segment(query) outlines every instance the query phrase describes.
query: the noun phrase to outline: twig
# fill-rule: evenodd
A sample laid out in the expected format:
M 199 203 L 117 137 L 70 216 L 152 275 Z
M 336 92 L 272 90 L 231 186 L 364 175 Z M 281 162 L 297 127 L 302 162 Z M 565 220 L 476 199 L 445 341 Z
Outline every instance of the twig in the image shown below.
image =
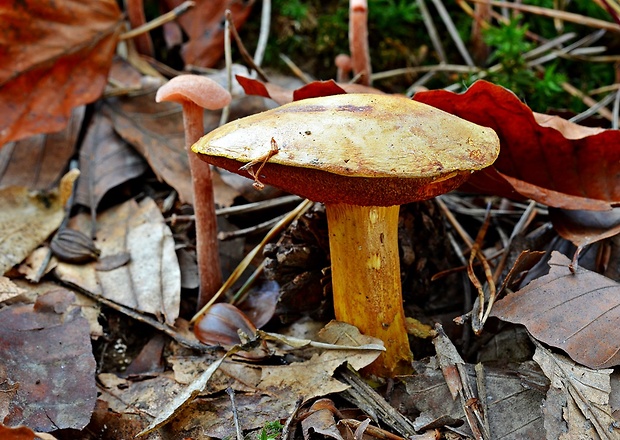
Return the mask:
M 417 0 L 418 6 L 422 15 L 423 20 L 436 53 L 437 53 L 439 60 L 443 63 L 447 63 L 447 58 L 436 28 L 432 19 L 432 17 L 428 9 L 424 0 Z
M 476 63 L 474 63 L 453 22 L 448 12 L 443 4 L 440 0 L 432 0 L 440 16 L 444 22 L 450 35 L 452 38 L 459 52 L 468 66 L 474 67 Z
M 285 422 L 281 435 L 281 440 L 287 440 L 290 434 L 290 430 L 293 420 L 295 420 L 296 416 L 300 409 L 303 402 L 303 398 L 299 398 L 296 402 L 295 406 L 292 412 Z
M 260 243 L 251 251 L 245 257 L 218 291 L 204 307 L 191 319 L 190 324 L 194 324 L 198 320 L 206 313 L 210 306 L 216 302 L 222 294 L 232 287 L 251 262 L 265 246 L 270 241 L 285 227 L 296 218 L 301 215 L 312 206 L 313 202 L 305 200 L 279 222 L 268 232 Z
M 228 92 L 232 95 L 233 94 L 232 85 L 232 55 L 230 35 L 230 20 L 226 19 L 224 26 L 224 51 L 226 71 L 227 87 Z M 227 104 L 222 110 L 220 117 L 219 126 L 224 125 L 228 120 L 230 113 L 230 104 Z M 230 10 L 226 10 L 225 14 L 227 18 L 230 14 Z
M 595 28 L 599 28 L 618 33 L 620 33 L 620 25 L 606 21 L 592 18 L 577 14 L 558 10 L 516 3 L 513 3 L 501 1 L 489 1 L 492 6 L 509 8 L 523 12 L 527 12 L 550 18 L 558 18 L 562 20 L 587 26 Z M 469 1 L 487 3 L 489 0 L 471 0 Z
M 251 69 L 255 70 L 260 79 L 265 82 L 268 82 L 268 78 L 267 76 L 260 66 L 256 65 L 253 59 L 245 47 L 237 31 L 231 11 L 227 10 L 225 15 L 226 21 L 230 23 L 230 31 L 236 43 L 240 53 L 245 62 L 249 65 Z
M 186 12 L 195 5 L 195 1 L 186 1 L 170 11 L 143 25 L 124 33 L 119 36 L 120 41 L 130 39 L 147 32 L 175 19 Z
M 377 80 L 389 78 L 400 75 L 405 75 L 430 72 L 446 72 L 469 73 L 480 72 L 480 68 L 473 66 L 475 67 L 461 65 L 449 64 L 440 64 L 436 65 L 400 68 L 376 73 L 372 75 L 372 80 Z
M 279 221 L 285 217 L 285 214 L 280 216 L 276 217 L 249 227 L 232 231 L 220 231 L 218 234 L 218 239 L 222 241 L 230 240 L 248 235 L 262 232 L 266 230 L 274 225 Z
M 261 22 L 258 40 L 257 45 L 253 59 L 255 66 L 261 66 L 262 62 L 267 45 L 269 34 L 271 18 L 271 0 L 263 0 L 262 3 L 261 18 Z
M 312 78 L 311 78 L 302 71 L 289 57 L 282 53 L 279 54 L 280 57 L 287 65 L 295 75 L 305 83 L 307 84 L 311 82 L 312 82 Z
M 235 401 L 234 395 L 234 391 L 231 387 L 227 387 L 226 392 L 230 397 L 233 416 L 235 427 L 236 432 L 237 440 L 244 440 L 239 421 L 238 413 Z
M 93 293 L 79 286 L 61 279 L 57 279 L 59 283 L 77 291 L 102 304 L 128 316 L 140 322 L 145 323 L 169 336 L 180 344 L 190 349 L 205 353 L 223 350 L 221 346 L 209 346 L 198 341 L 189 339 L 183 336 L 173 328 L 147 315 L 142 314 L 130 308 L 117 303 L 101 296 Z

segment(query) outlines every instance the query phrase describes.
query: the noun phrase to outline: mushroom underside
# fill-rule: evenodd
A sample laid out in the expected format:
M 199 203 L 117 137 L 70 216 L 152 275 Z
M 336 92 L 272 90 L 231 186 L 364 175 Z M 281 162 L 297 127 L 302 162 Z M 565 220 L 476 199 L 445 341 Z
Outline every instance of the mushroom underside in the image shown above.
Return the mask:
M 471 171 L 458 171 L 435 177 L 410 178 L 394 177 L 355 177 L 339 175 L 311 168 L 293 167 L 266 162 L 260 171 L 259 175 L 255 178 L 247 171 L 254 172 L 261 167 L 262 163 L 258 163 L 246 171 L 240 168 L 245 165 L 238 161 L 224 157 L 216 156 L 210 156 L 199 154 L 201 159 L 214 165 L 264 184 L 269 184 L 290 193 L 298 195 L 311 200 L 326 203 L 343 203 L 364 206 L 387 206 L 400 205 L 416 201 L 427 200 L 455 189 L 466 181 L 470 175 Z

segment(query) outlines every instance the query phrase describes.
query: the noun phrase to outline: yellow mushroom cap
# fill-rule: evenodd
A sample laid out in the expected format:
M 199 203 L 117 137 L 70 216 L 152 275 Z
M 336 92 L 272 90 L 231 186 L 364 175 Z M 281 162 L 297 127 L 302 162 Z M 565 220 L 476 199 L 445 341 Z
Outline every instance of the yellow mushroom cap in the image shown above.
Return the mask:
M 472 172 L 492 165 L 499 153 L 499 139 L 492 129 L 479 126 L 428 105 L 393 95 L 343 94 L 302 100 L 231 122 L 214 130 L 199 140 L 192 148 L 203 160 L 248 177 L 248 170 L 255 172 L 264 164 L 256 179 L 316 201 L 379 206 L 389 206 L 430 198 L 459 186 Z M 254 164 L 244 169 L 239 168 L 249 163 Z

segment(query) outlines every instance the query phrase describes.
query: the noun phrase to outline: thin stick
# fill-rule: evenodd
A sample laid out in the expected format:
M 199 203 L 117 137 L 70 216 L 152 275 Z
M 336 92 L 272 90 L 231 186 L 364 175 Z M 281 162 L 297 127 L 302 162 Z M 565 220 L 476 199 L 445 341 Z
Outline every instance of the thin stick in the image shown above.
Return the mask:
M 235 427 L 236 432 L 237 440 L 244 440 L 239 421 L 238 413 L 235 401 L 234 394 L 234 390 L 230 387 L 226 388 L 226 392 L 230 397 L 233 416 Z
M 119 36 L 120 41 L 130 39 L 142 34 L 150 31 L 168 22 L 173 21 L 181 15 L 188 11 L 191 8 L 195 6 L 195 1 L 186 1 L 171 11 L 158 17 L 155 19 L 143 25 L 124 33 Z
M 618 33 L 620 33 L 620 25 L 602 20 L 596 19 L 573 13 L 557 10 L 521 4 L 501 1 L 490 1 L 490 4 L 493 6 L 509 8 L 523 12 L 527 12 L 550 18 L 558 18 L 562 20 L 595 28 L 599 28 Z M 489 2 L 488 0 L 472 0 L 470 1 L 485 3 Z
M 224 38 L 224 48 L 226 71 L 227 84 L 227 88 L 228 92 L 232 95 L 232 56 L 230 34 L 230 22 L 227 18 L 225 21 Z M 220 117 L 219 127 L 220 126 L 224 125 L 228 120 L 230 112 L 230 103 L 223 108 Z M 226 18 L 230 14 L 230 10 L 225 10 Z
M 305 200 L 279 222 L 268 232 L 260 243 L 251 251 L 245 257 L 218 291 L 204 307 L 191 319 L 190 324 L 194 324 L 198 320 L 206 313 L 210 306 L 214 304 L 224 292 L 230 289 L 249 265 L 252 260 L 261 252 L 265 245 L 275 237 L 288 224 L 312 206 L 313 201 Z
M 444 22 L 450 35 L 452 38 L 459 52 L 468 66 L 476 66 L 472 59 L 455 26 L 450 16 L 450 15 L 441 1 L 442 0 L 432 0 L 440 16 Z
M 262 4 L 261 17 L 261 22 L 258 40 L 253 60 L 256 66 L 260 66 L 262 63 L 268 40 L 270 27 L 271 17 L 271 0 L 263 0 Z
M 447 58 L 436 28 L 432 19 L 432 17 L 428 9 L 424 0 L 417 0 L 418 6 L 422 15 L 423 20 L 434 48 L 439 58 L 442 63 L 447 63 Z
M 237 31 L 231 11 L 227 10 L 225 14 L 226 20 L 230 25 L 230 31 L 236 43 L 240 53 L 245 62 L 249 65 L 251 69 L 255 70 L 260 79 L 265 82 L 268 82 L 268 78 L 266 74 L 260 66 L 256 65 L 253 59 L 247 50 Z
M 280 57 L 287 65 L 295 75 L 299 78 L 305 83 L 307 84 L 313 81 L 313 79 L 311 78 L 302 71 L 289 57 L 282 53 L 279 54 Z

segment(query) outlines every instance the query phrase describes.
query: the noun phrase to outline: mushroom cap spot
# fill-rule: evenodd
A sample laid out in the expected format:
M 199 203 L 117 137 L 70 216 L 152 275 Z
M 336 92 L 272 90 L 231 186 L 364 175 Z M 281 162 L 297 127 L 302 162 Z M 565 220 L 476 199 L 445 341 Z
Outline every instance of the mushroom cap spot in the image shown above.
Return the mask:
M 196 75 L 180 75 L 173 78 L 158 89 L 156 96 L 156 102 L 167 101 L 171 101 L 183 104 L 189 102 L 191 102 L 203 108 L 211 110 L 221 109 L 230 103 L 231 99 L 230 93 L 216 82 L 207 77 Z
M 453 189 L 465 181 L 471 172 L 491 165 L 499 154 L 499 140 L 493 129 L 482 127 L 430 106 L 395 95 L 345 94 L 298 101 L 234 121 L 214 130 L 199 140 L 192 148 L 203 160 L 248 177 L 247 172 L 238 168 L 252 161 L 254 171 L 269 157 L 258 177 L 260 181 L 317 201 L 366 205 L 386 206 L 430 198 Z M 269 155 L 272 137 L 279 148 L 277 154 Z

